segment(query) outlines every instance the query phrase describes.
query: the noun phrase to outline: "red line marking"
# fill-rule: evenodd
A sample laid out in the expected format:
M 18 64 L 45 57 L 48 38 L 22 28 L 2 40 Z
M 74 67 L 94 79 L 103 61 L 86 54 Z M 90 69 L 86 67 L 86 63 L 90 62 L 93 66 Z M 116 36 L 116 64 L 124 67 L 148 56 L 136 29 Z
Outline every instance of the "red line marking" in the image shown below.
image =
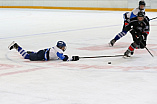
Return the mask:
M 18 74 L 30 72 L 44 69 L 48 69 L 45 67 L 41 67 L 43 68 L 36 68 L 24 70 L 19 71 L 11 72 L 0 74 L 0 77 L 10 75 Z
M 77 48 L 77 49 L 82 50 L 96 51 L 109 50 L 118 49 L 119 48 L 123 48 L 127 47 L 128 43 L 123 43 L 125 42 L 121 43 L 117 43 L 117 45 L 113 47 L 108 47 L 110 46 L 105 44 L 103 45 L 98 45 L 86 47 Z
M 107 69 L 105 70 L 110 69 L 112 69 L 110 68 L 117 70 L 117 69 L 121 69 L 122 71 L 137 70 L 143 70 L 156 69 L 153 71 L 157 71 L 157 67 L 153 67 L 141 66 L 127 67 L 119 66 L 105 65 L 93 65 L 79 64 L 65 63 L 57 63 L 59 64 L 53 63 L 51 63 L 47 65 L 51 65 L 57 67 L 66 67 L 64 66 L 72 68 L 87 69 Z
M 4 64 L 0 64 L 0 70 L 4 70 L 8 69 L 19 68 L 23 66 L 16 65 Z
M 82 50 L 95 51 L 110 50 L 118 50 L 114 53 L 123 53 L 127 50 L 120 50 L 119 48 L 124 48 L 125 47 L 127 49 L 127 44 L 129 47 L 128 43 L 120 42 L 122 43 L 116 43 L 118 44 L 113 47 L 111 47 L 104 45 L 98 45 L 86 47 L 77 48 L 77 49 Z M 144 49 L 135 49 L 136 53 L 139 54 L 144 54 L 149 53 Z M 148 48 L 151 49 L 156 50 L 157 48 L 156 49 L 157 45 L 157 44 L 148 44 Z M 153 51 L 152 51 L 155 56 L 157 55 L 157 52 Z
M 94 46 L 86 47 L 78 48 L 76 49 L 83 50 L 96 51 L 100 51 L 108 49 L 111 49 L 111 47 L 106 47 L 103 45 L 99 45 L 101 46 Z

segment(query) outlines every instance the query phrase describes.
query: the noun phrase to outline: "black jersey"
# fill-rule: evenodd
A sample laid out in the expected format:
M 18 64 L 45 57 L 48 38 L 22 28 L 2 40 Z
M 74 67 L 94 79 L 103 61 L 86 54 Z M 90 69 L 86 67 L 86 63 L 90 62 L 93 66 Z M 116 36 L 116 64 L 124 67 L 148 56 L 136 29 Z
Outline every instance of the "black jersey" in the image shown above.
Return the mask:
M 143 34 L 147 34 L 148 36 L 150 28 L 149 23 L 149 18 L 146 16 L 145 16 L 143 21 L 138 21 L 137 17 L 130 19 L 129 23 L 128 24 L 125 28 L 124 31 L 128 31 L 132 29 L 136 31 L 138 33 Z

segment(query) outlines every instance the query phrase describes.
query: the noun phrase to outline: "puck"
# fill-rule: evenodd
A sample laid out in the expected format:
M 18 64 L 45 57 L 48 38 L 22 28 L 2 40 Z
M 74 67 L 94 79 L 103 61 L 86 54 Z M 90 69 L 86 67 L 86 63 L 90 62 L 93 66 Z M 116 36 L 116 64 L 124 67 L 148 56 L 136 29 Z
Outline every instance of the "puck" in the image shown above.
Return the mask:
M 108 62 L 108 64 L 111 64 L 111 62 Z

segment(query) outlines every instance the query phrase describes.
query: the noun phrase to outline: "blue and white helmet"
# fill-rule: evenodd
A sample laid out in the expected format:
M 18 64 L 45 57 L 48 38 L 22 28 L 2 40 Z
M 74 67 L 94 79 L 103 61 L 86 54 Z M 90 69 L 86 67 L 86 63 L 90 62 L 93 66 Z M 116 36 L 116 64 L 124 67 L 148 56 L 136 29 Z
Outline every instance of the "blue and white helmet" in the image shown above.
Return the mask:
M 66 49 L 66 43 L 63 41 L 58 41 L 56 46 L 61 49 L 61 48 L 65 47 L 65 49 L 63 51 L 67 50 Z

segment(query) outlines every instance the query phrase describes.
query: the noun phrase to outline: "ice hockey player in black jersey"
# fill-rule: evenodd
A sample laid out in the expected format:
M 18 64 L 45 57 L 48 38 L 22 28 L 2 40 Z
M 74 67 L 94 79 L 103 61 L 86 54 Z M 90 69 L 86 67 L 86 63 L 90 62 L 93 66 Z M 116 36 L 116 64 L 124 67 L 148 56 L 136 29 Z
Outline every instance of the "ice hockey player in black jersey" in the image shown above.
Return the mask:
M 130 19 L 137 17 L 138 12 L 140 12 L 140 11 L 145 13 L 145 5 L 146 5 L 144 1 L 140 0 L 142 1 L 139 1 L 139 6 L 140 7 L 136 8 L 130 12 L 127 12 L 123 14 L 124 19 L 124 23 L 123 27 L 122 32 L 118 33 L 115 37 L 115 38 L 110 41 L 109 44 L 111 46 L 113 46 L 117 40 L 118 40 L 127 34 L 128 31 L 124 31 L 124 28 L 129 24 L 127 23 L 131 20 Z
M 124 31 L 130 31 L 130 32 L 132 35 L 133 39 L 133 43 L 129 46 L 128 50 L 124 53 L 124 56 L 128 56 L 133 55 L 134 51 L 134 49 L 143 49 L 146 45 L 147 36 L 148 36 L 150 29 L 149 22 L 149 18 L 146 16 L 145 16 L 143 12 L 138 12 L 138 13 L 137 17 L 131 19 L 127 26 L 124 28 Z
M 25 58 L 23 59 L 28 59 L 32 61 L 45 61 L 52 60 L 56 60 L 60 59 L 64 61 L 75 61 L 79 60 L 79 56 L 72 56 L 72 58 L 70 58 L 66 55 L 63 55 L 63 53 L 66 49 L 66 43 L 62 41 L 58 41 L 56 46 L 49 48 L 41 50 L 40 50 L 37 52 L 33 52 L 27 51 L 26 53 L 26 51 L 22 49 L 22 47 L 18 45 L 18 44 L 13 41 L 9 46 L 8 48 L 11 49 L 9 50 L 15 49 Z

